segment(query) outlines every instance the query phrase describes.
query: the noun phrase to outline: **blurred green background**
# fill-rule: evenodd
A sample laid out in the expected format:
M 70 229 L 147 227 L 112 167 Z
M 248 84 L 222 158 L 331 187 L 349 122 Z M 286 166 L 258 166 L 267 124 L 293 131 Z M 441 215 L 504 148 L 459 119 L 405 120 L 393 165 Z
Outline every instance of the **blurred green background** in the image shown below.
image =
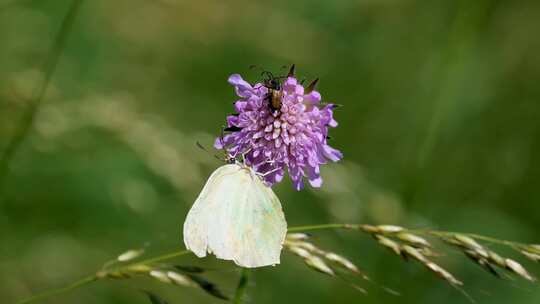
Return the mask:
M 250 81 L 258 80 L 258 72 L 248 69 L 253 63 L 278 72 L 281 66 L 296 63 L 298 73 L 309 79 L 321 77 L 319 88 L 324 100 L 345 105 L 334 113 L 340 125 L 331 131 L 332 145 L 345 153 L 345 161 L 323 167 L 324 188 L 295 192 L 288 180 L 276 186 L 290 226 L 335 222 L 384 223 L 477 233 L 531 243 L 540 241 L 540 105 L 540 1 L 481 0 L 433 1 L 398 0 L 270 1 L 91 0 L 83 1 L 31 130 L 9 164 L 0 207 L 0 303 L 11 303 L 38 291 L 64 284 L 90 273 L 126 249 L 145 247 L 150 255 L 182 247 L 181 226 L 187 212 L 209 174 L 221 163 L 195 146 L 196 140 L 210 148 L 236 98 L 226 79 L 232 73 L 240 73 Z M 417 264 L 403 262 L 362 234 L 338 231 L 316 232 L 316 241 L 322 247 L 348 256 L 377 282 L 402 293 L 399 297 L 388 294 L 375 284 L 361 283 L 370 293 L 365 296 L 340 281 L 309 270 L 299 259 L 285 252 L 280 266 L 255 270 L 248 290 L 250 303 L 469 303 L 466 297 Z M 33 91 L 44 79 L 43 65 L 71 1 L 0 1 L 0 150 L 4 150 L 18 128 Z M 137 289 L 142 286 L 155 291 L 173 303 L 220 303 L 199 290 L 170 286 L 144 278 L 120 281 L 104 281 L 52 299 L 45 303 L 149 303 Z M 465 288 L 479 303 L 540 303 L 540 288 L 527 282 L 494 279 L 456 252 L 449 250 L 443 265 L 466 283 Z M 186 256 L 178 261 L 212 267 L 210 275 L 226 293 L 234 292 L 239 271 L 230 263 L 207 259 L 202 261 Z M 540 274 L 540 267 L 523 262 L 533 273 Z

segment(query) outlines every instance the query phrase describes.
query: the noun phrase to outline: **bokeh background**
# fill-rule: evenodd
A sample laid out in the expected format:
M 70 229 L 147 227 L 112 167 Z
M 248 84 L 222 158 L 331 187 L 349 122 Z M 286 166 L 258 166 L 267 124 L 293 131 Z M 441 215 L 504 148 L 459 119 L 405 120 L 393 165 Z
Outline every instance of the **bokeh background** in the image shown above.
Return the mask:
M 334 114 L 340 125 L 331 131 L 332 145 L 344 152 L 345 161 L 323 167 L 324 188 L 295 192 L 288 180 L 276 186 L 290 226 L 334 222 L 384 223 L 478 233 L 524 242 L 540 242 L 540 84 L 540 2 L 500 0 L 454 1 L 377 0 L 339 1 L 95 0 L 83 2 L 71 25 L 59 60 L 29 132 L 11 160 L 2 186 L 0 210 L 0 303 L 12 303 L 35 292 L 65 284 L 93 271 L 126 249 L 145 247 L 149 255 L 182 247 L 181 226 L 187 212 L 209 174 L 221 163 L 195 146 L 196 140 L 210 148 L 236 98 L 226 78 L 237 71 L 253 82 L 260 76 L 248 67 L 254 64 L 279 73 L 281 66 L 296 63 L 298 73 L 309 79 L 320 77 L 319 89 L 326 101 L 343 104 Z M 470 303 L 466 297 L 415 263 L 404 263 L 365 236 L 351 232 L 323 231 L 315 233 L 319 245 L 349 257 L 377 282 L 402 293 L 394 297 L 375 284 L 361 283 L 370 294 L 364 295 L 338 280 L 313 272 L 295 257 L 285 253 L 279 267 L 255 270 L 248 290 L 250 303 Z M 17 134 L 33 93 L 46 77 L 43 66 L 72 1 L 0 0 L 0 150 Z M 170 286 L 142 278 L 129 280 L 100 282 L 52 299 L 45 303 L 149 303 L 138 290 L 142 285 L 174 303 L 220 303 L 199 290 Z M 539 303 L 540 288 L 527 282 L 495 279 L 451 249 L 442 263 L 467 284 L 464 289 L 480 303 Z M 203 265 L 211 268 L 210 277 L 227 293 L 234 292 L 239 272 L 232 264 L 209 259 L 202 261 L 185 256 L 178 263 Z M 524 261 L 525 266 L 539 275 L 540 267 Z

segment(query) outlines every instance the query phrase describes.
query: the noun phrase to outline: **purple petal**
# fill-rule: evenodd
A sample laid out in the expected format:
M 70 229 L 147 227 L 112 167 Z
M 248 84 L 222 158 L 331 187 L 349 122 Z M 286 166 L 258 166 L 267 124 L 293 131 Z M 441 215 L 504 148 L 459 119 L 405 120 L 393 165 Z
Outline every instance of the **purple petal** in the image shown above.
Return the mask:
M 250 97 L 253 93 L 253 88 L 249 83 L 242 79 L 242 77 L 238 74 L 233 74 L 228 78 L 228 82 L 235 87 L 237 95 L 241 97 Z
M 304 95 L 304 101 L 313 105 L 318 104 L 319 104 L 321 100 L 321 96 L 319 92 L 317 91 L 313 91 L 306 95 Z
M 227 116 L 227 123 L 229 127 L 234 126 L 238 126 L 239 120 L 240 119 L 236 116 L 234 115 L 231 115 Z
M 217 149 L 223 149 L 224 147 L 223 141 L 221 137 L 219 137 L 215 139 L 214 147 Z
M 302 190 L 304 186 L 303 182 L 301 178 L 297 179 L 292 179 L 294 189 L 298 191 Z
M 343 154 L 339 151 L 335 149 L 334 149 L 327 145 L 323 145 L 323 152 L 326 157 L 331 160 L 335 162 L 338 161 L 343 158 Z
M 319 188 L 322 186 L 323 182 L 322 178 L 319 176 L 316 177 L 312 179 L 309 179 L 309 182 L 312 187 Z

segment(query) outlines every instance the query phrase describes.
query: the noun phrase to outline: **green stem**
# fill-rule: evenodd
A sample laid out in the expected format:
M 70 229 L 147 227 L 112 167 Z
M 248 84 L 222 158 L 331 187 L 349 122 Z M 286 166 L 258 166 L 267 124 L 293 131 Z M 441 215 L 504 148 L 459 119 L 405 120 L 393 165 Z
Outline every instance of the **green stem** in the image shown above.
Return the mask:
M 180 250 L 143 260 L 134 262 L 109 269 L 101 270 L 98 274 L 86 277 L 76 282 L 60 288 L 44 292 L 40 294 L 30 297 L 19 302 L 17 304 L 29 303 L 47 298 L 63 293 L 67 292 L 95 281 L 107 277 L 107 273 L 122 271 L 136 265 L 147 265 L 166 261 L 191 253 L 187 250 Z M 420 230 L 404 230 L 407 232 L 438 237 L 450 237 L 459 234 L 468 236 L 475 239 L 495 244 L 505 245 L 515 248 L 522 248 L 528 245 L 520 243 L 508 241 L 475 234 L 451 232 L 447 231 Z M 303 232 L 316 230 L 333 229 L 353 229 L 362 231 L 362 224 L 347 224 L 331 223 L 329 224 L 312 225 L 302 226 L 290 227 L 287 232 Z M 249 276 L 249 270 L 244 268 L 233 300 L 233 304 L 241 304 L 243 297 L 246 293 Z
M 288 232 L 299 232 L 316 230 L 331 229 L 340 229 L 347 228 L 352 226 L 356 226 L 357 225 L 346 224 L 330 223 L 332 224 L 311 225 L 304 226 L 290 227 L 288 228 Z
M 127 268 L 135 265 L 150 264 L 151 264 L 168 260 L 185 255 L 191 253 L 189 250 L 179 250 L 181 251 L 177 251 L 166 254 L 140 261 L 123 266 L 120 268 Z
M 450 237 L 459 234 L 467 236 L 475 239 L 494 244 L 498 244 L 515 248 L 521 248 L 527 246 L 527 244 L 516 242 L 498 239 L 490 237 L 477 234 L 467 233 L 463 233 L 447 231 L 438 231 L 426 229 L 406 229 L 405 231 L 407 232 L 426 235 L 429 235 L 437 237 Z M 288 232 L 300 232 L 316 230 L 331 229 L 357 229 L 363 226 L 360 224 L 349 224 L 329 223 L 331 224 L 312 225 L 292 227 L 288 228 Z
M 80 280 L 60 288 L 49 290 L 42 293 L 38 294 L 17 302 L 17 304 L 22 304 L 29 303 L 45 299 L 57 295 L 68 292 L 75 289 L 101 279 L 105 278 L 108 272 L 112 272 L 121 271 L 135 265 L 146 265 L 166 261 L 191 253 L 187 250 L 179 250 L 181 251 L 176 251 L 155 257 L 120 266 L 116 268 L 108 270 L 102 270 L 96 274 L 86 277 Z
M 93 282 L 99 279 L 96 275 L 91 275 L 63 287 L 56 289 L 49 290 L 36 295 L 25 299 L 21 301 L 17 302 L 17 304 L 22 304 L 29 303 L 41 300 L 60 294 L 65 293 Z
M 247 290 L 247 285 L 249 280 L 250 270 L 246 268 L 242 268 L 241 276 L 237 287 L 233 301 L 233 304 L 241 304 L 243 300 Z
M 486 236 L 476 234 L 468 233 L 464 233 L 445 231 L 423 230 L 406 230 L 409 232 L 419 234 L 430 235 L 438 237 L 451 237 L 455 235 L 462 235 L 467 236 L 474 239 L 483 241 L 489 243 L 507 246 L 518 249 L 528 245 L 522 243 L 504 240 L 494 238 Z
M 28 102 L 28 107 L 22 118 L 18 129 L 12 139 L 10 140 L 0 158 L 0 191 L 2 191 L 4 181 L 9 170 L 9 165 L 14 156 L 28 134 L 31 128 L 39 107 L 47 89 L 51 79 L 56 69 L 60 57 L 64 49 L 65 43 L 70 32 L 82 1 L 83 0 L 73 0 L 64 18 L 46 59 L 43 67 L 44 75 L 44 79 L 34 90 Z

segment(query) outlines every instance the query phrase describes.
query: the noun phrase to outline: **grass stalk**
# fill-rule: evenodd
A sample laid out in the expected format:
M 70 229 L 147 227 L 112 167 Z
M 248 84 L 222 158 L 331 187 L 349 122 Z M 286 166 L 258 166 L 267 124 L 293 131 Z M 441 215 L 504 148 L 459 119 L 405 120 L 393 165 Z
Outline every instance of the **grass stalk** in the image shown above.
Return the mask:
M 59 61 L 65 47 L 66 41 L 71 31 L 78 12 L 83 0 L 73 0 L 64 18 L 46 59 L 43 67 L 44 77 L 43 81 L 36 86 L 32 93 L 32 95 L 28 101 L 28 107 L 23 116 L 17 129 L 14 135 L 8 143 L 6 148 L 0 157 L 0 194 L 4 187 L 5 179 L 8 174 L 11 161 L 15 155 L 20 146 L 24 141 L 30 131 L 39 108 Z
M 248 283 L 250 274 L 250 270 L 246 268 L 242 268 L 241 275 L 234 297 L 233 302 L 233 304 L 241 304 L 243 301 L 246 294 L 247 288 Z

